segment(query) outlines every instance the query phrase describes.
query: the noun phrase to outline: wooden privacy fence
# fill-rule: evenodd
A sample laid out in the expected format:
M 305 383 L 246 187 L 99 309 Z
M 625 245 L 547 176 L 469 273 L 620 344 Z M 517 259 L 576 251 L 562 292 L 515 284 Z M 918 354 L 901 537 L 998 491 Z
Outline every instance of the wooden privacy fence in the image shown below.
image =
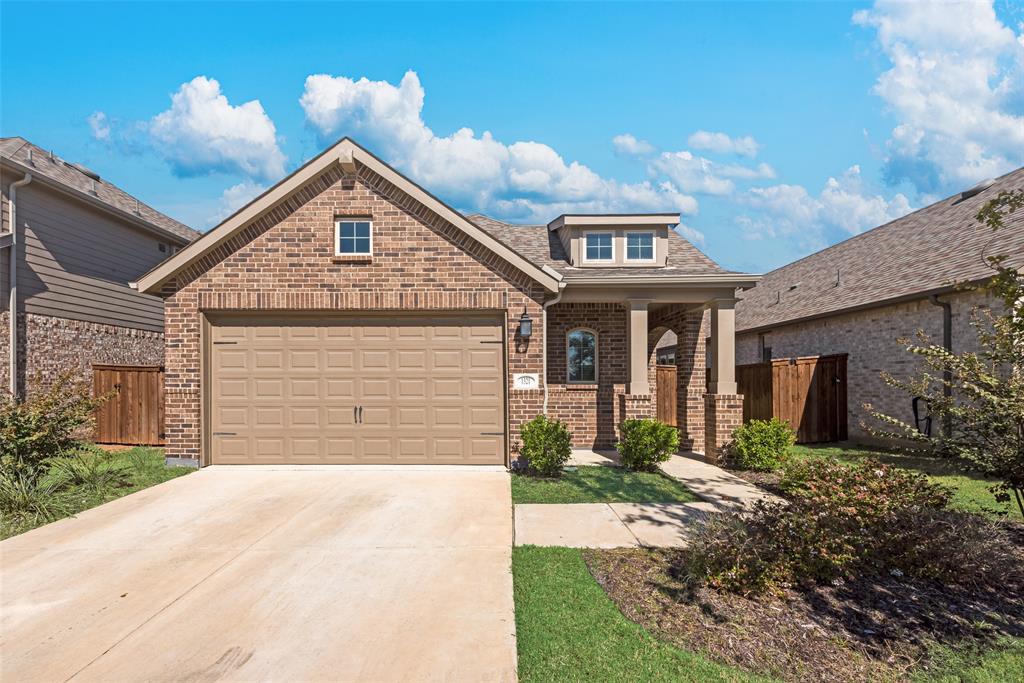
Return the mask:
M 847 411 L 847 354 L 772 360 L 764 363 L 736 366 L 737 391 L 744 396 L 743 422 L 753 419 L 769 419 L 773 416 L 786 421 L 795 429 L 798 443 L 809 443 L 845 440 L 848 436 Z
M 677 426 L 677 370 L 675 365 L 658 365 L 656 369 L 656 416 L 658 420 L 672 426 Z
M 164 445 L 164 372 L 161 366 L 148 366 L 93 365 L 93 387 L 95 396 L 113 394 L 96 411 L 95 441 L 99 443 L 135 445 Z

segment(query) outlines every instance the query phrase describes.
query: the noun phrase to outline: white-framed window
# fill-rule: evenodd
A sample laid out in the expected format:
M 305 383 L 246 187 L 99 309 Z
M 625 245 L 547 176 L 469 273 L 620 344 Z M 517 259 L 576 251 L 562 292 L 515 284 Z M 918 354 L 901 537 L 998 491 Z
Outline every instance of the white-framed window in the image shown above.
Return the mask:
M 335 249 L 336 255 L 372 255 L 372 222 L 367 219 L 357 219 L 344 218 L 336 220 Z
M 598 342 L 597 333 L 592 330 L 581 328 L 577 328 L 569 331 L 566 342 L 567 346 L 567 383 L 596 383 L 598 376 Z
M 596 231 L 583 233 L 583 260 L 587 262 L 610 262 L 614 260 L 614 234 L 611 232 L 603 231 L 599 232 Z
M 646 231 L 644 232 L 626 232 L 626 246 L 625 261 L 634 261 L 651 262 L 655 260 L 655 240 L 654 233 Z

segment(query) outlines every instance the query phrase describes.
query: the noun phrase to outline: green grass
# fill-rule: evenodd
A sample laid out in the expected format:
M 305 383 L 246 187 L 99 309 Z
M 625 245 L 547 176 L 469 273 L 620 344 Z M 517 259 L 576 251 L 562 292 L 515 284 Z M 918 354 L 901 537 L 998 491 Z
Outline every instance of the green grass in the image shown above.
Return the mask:
M 1009 681 L 1024 681 L 1024 638 L 1004 638 L 994 647 L 983 652 L 964 652 L 945 647 L 935 650 L 930 654 L 934 658 L 928 671 L 921 671 L 913 676 L 914 683 L 1003 683 Z
M 649 682 L 758 681 L 763 679 L 737 669 L 716 664 L 701 656 L 658 641 L 639 625 L 626 619 L 589 573 L 578 549 L 524 546 L 513 548 L 513 569 L 519 680 L 523 683 L 546 683 L 554 681 Z
M 582 466 L 573 471 L 565 471 L 560 478 L 545 478 L 519 473 L 512 475 L 512 499 L 514 504 L 539 503 L 591 503 L 636 502 L 668 503 L 696 501 L 697 497 L 677 481 L 660 473 L 632 472 L 620 467 L 600 466 Z
M 163 450 L 158 448 L 138 447 L 111 453 L 111 464 L 124 466 L 129 476 L 128 485 L 119 487 L 96 490 L 90 487 L 77 486 L 61 491 L 54 495 L 58 496 L 62 513 L 59 518 L 68 517 L 110 501 L 169 480 L 196 471 L 191 468 L 178 467 L 170 468 L 165 466 Z M 57 519 L 42 519 L 31 516 L 0 515 L 0 539 L 7 538 L 31 530 Z
M 952 506 L 961 510 L 995 516 L 1008 515 L 1019 520 L 1021 516 L 1016 504 L 996 501 L 989 488 L 995 482 L 965 472 L 959 464 L 951 460 L 871 449 L 861 446 L 840 445 L 836 446 L 795 446 L 793 452 L 798 457 L 832 457 L 843 462 L 852 463 L 865 458 L 873 458 L 890 465 L 920 472 L 929 476 L 931 480 L 945 485 L 953 489 Z

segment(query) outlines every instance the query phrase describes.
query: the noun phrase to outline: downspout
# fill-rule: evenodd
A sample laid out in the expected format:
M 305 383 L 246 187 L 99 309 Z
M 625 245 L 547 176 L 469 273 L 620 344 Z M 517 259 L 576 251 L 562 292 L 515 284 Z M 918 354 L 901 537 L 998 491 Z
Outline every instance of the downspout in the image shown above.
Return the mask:
M 943 347 L 947 352 L 952 353 L 952 317 L 951 304 L 947 301 L 940 301 L 937 295 L 933 294 L 928 297 L 931 304 L 942 308 L 942 312 L 943 320 L 942 324 L 943 330 Z M 944 386 L 943 387 L 943 394 L 948 400 L 952 395 L 952 390 L 951 386 L 952 378 L 952 370 L 946 369 L 943 373 Z M 952 424 L 948 414 L 943 424 L 943 429 L 944 435 L 948 437 L 951 433 L 952 429 Z
M 542 319 L 543 337 L 542 360 L 543 374 L 542 378 L 543 384 L 543 414 L 547 417 L 548 409 L 548 383 L 547 360 L 548 334 L 548 308 L 556 304 L 561 300 L 566 284 L 563 282 L 558 282 L 558 292 L 555 298 L 548 301 L 544 302 L 542 309 Z
M 16 205 L 17 189 L 30 183 L 32 179 L 31 173 L 26 173 L 22 179 L 14 182 L 10 185 L 9 196 L 9 219 L 11 231 L 11 242 L 9 246 L 9 390 L 12 398 L 18 398 L 17 370 L 18 366 L 17 293 L 17 262 L 18 232 L 16 212 Z

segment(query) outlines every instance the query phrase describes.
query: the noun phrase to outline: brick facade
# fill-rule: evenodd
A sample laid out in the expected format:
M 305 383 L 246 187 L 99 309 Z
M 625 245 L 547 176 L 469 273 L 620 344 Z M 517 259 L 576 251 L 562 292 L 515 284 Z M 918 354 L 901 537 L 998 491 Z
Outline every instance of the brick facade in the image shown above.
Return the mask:
M 163 365 L 164 337 L 162 333 L 29 313 L 19 315 L 20 366 L 19 386 L 30 393 L 33 389 L 47 387 L 61 374 L 69 372 L 77 379 L 92 382 L 92 364 L 151 365 Z M 3 391 L 8 388 L 8 314 L 5 310 L 0 316 L 0 355 L 3 359 L 0 375 Z
M 507 321 L 510 441 L 514 440 L 521 423 L 542 412 L 542 391 L 515 391 L 510 384 L 512 375 L 525 372 L 542 374 L 542 327 L 536 323 L 531 340 L 517 338 L 518 319 L 524 310 L 539 324 L 543 291 L 530 278 L 430 211 L 396 186 L 362 166 L 356 174 L 345 175 L 338 165 L 328 169 L 283 204 L 238 233 L 228 243 L 192 265 L 166 287 L 167 456 L 198 459 L 200 451 L 200 313 L 222 310 L 275 311 L 403 311 L 458 310 L 505 311 Z M 334 220 L 342 216 L 367 216 L 373 219 L 374 255 L 356 262 L 334 257 Z
M 842 313 L 825 318 L 786 325 L 764 334 L 764 344 L 771 347 L 772 357 L 779 358 L 848 353 L 847 409 L 850 440 L 869 442 L 874 440 L 861 424 L 872 420 L 863 405 L 868 402 L 876 409 L 913 423 L 910 397 L 885 385 L 879 374 L 884 371 L 899 377 L 911 376 L 919 362 L 896 339 L 914 338 L 918 330 L 923 330 L 936 343 L 942 343 L 942 309 L 923 299 L 850 313 Z M 959 292 L 939 297 L 952 305 L 952 343 L 955 352 L 977 351 L 977 336 L 971 324 L 973 311 L 980 306 L 991 306 L 997 303 L 982 292 Z M 737 364 L 758 363 L 761 359 L 761 336 L 756 333 L 737 334 Z
M 712 463 L 720 463 L 724 458 L 726 448 L 731 441 L 733 431 L 742 424 L 743 397 L 740 395 L 706 394 L 704 415 L 705 425 L 705 446 L 704 451 L 705 461 Z

